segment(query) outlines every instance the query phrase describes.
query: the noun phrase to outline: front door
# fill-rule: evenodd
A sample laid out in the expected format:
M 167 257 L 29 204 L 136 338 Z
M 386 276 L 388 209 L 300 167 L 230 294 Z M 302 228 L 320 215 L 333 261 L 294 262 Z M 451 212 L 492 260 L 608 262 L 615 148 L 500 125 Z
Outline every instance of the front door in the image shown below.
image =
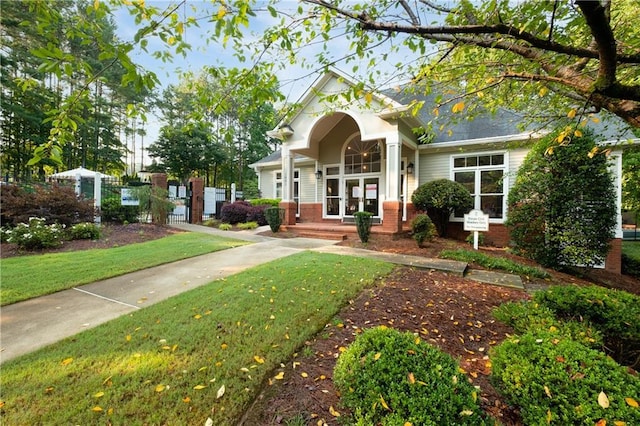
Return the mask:
M 344 216 L 350 216 L 359 211 L 366 211 L 371 213 L 375 216 L 379 216 L 379 177 L 361 177 L 359 178 L 351 178 L 345 179 L 344 210 Z

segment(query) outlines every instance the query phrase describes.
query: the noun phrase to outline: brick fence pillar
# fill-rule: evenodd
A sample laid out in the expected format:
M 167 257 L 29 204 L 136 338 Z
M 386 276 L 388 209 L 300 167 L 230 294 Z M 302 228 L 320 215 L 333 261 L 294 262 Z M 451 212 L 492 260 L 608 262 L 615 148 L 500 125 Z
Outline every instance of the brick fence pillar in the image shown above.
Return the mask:
M 155 203 L 153 195 L 158 193 L 156 188 L 161 190 L 159 193 L 164 194 L 167 190 L 167 175 L 163 173 L 153 173 L 151 176 L 151 194 L 152 192 L 151 203 Z M 152 219 L 152 223 L 159 225 L 165 225 L 167 222 L 167 212 L 163 209 L 155 209 L 151 205 Z M 155 210 L 158 214 L 152 214 Z
M 196 178 L 190 178 L 189 182 L 191 188 L 190 211 L 190 215 L 189 219 L 190 223 L 195 224 L 202 224 L 202 219 L 204 207 L 204 179 L 199 177 Z

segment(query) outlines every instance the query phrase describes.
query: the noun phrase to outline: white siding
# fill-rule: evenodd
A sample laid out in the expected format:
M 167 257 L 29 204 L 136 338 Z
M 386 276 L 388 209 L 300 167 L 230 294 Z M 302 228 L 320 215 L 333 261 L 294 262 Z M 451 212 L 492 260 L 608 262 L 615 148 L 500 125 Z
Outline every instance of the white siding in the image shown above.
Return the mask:
M 518 149 L 509 150 L 508 179 L 508 189 L 511 189 L 513 187 L 517 173 L 525 158 L 529 151 L 529 148 L 516 148 Z
M 419 178 L 420 180 L 419 185 L 438 179 L 450 179 L 450 161 L 451 153 L 429 153 L 429 154 L 420 154 L 419 173 Z

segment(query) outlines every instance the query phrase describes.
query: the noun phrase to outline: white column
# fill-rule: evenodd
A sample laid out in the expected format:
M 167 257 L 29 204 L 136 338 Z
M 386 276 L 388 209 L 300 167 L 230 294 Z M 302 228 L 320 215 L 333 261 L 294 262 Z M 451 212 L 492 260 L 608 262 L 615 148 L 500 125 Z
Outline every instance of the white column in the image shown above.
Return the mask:
M 281 148 L 282 162 L 282 201 L 289 202 L 294 202 L 294 187 L 293 183 L 294 179 L 294 155 L 286 144 L 283 144 Z
M 95 213 L 94 220 L 95 224 L 100 225 L 101 221 L 101 172 L 95 172 L 94 179 L 94 203 Z
M 395 133 L 387 136 L 386 141 L 387 156 L 386 163 L 387 167 L 386 172 L 386 201 L 400 201 L 400 186 L 401 150 L 401 145 L 398 134 Z

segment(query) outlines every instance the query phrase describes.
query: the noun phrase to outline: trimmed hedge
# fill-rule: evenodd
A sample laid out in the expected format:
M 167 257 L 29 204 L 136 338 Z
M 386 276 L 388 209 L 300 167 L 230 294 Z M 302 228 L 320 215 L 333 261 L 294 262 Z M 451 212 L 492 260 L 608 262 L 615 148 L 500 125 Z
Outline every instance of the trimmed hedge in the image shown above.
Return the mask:
M 364 331 L 340 356 L 335 366 L 333 380 L 341 395 L 341 402 L 352 411 L 355 425 L 403 425 L 408 422 L 414 425 L 485 425 L 483 414 L 477 402 L 477 392 L 450 356 L 410 333 L 403 333 L 383 326 Z
M 640 379 L 633 375 L 602 352 L 588 348 L 575 340 L 549 333 L 526 333 L 521 336 L 511 337 L 493 349 L 491 358 L 492 364 L 492 379 L 498 389 L 510 402 L 519 407 L 524 423 L 528 425 L 594 425 L 603 420 L 608 424 L 615 424 L 640 425 L 640 410 L 637 406 L 637 399 L 640 394 Z
M 624 365 L 638 367 L 638 355 L 640 351 L 640 297 L 626 292 L 595 286 L 582 287 L 574 286 L 554 286 L 546 291 L 535 293 L 533 297 L 535 301 L 553 311 L 558 318 L 565 320 L 587 320 L 598 330 L 602 333 L 606 350 L 615 360 Z

